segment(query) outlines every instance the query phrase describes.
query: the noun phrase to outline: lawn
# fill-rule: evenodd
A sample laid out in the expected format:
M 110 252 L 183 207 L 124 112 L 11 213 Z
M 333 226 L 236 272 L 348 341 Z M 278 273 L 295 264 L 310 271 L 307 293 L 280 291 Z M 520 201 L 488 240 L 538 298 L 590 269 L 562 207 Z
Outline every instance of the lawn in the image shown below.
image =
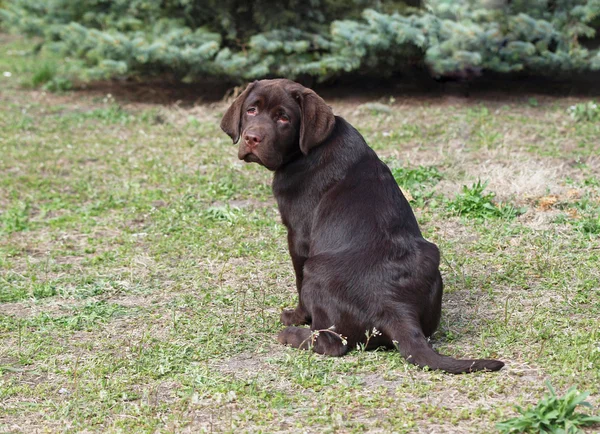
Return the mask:
M 238 162 L 236 148 L 218 126 L 227 103 L 161 104 L 137 101 L 101 90 L 53 92 L 27 86 L 37 77 L 51 75 L 56 58 L 31 56 L 27 41 L 0 35 L 0 432 L 356 432 L 491 433 L 497 422 L 516 416 L 515 405 L 533 406 L 546 394 L 546 380 L 562 395 L 572 386 L 589 393 L 596 415 L 600 400 L 600 121 L 570 115 L 569 107 L 583 108 L 592 98 L 491 92 L 462 97 L 441 95 L 327 98 L 334 111 L 350 121 L 389 165 L 412 204 L 425 236 L 440 246 L 445 287 L 442 323 L 432 342 L 438 351 L 454 356 L 500 358 L 508 365 L 501 372 L 454 376 L 415 368 L 393 351 L 354 351 L 342 358 L 328 358 L 278 345 L 279 311 L 296 303 L 295 284 L 284 231 L 270 188 L 272 174 L 259 166 Z

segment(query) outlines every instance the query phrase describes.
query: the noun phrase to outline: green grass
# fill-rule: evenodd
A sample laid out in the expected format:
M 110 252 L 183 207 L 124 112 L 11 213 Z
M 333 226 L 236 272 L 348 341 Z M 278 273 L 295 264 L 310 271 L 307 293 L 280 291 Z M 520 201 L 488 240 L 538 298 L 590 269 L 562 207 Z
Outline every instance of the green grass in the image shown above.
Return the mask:
M 358 102 L 327 101 L 360 130 L 385 161 L 404 190 L 409 193 L 424 235 L 441 247 L 445 291 L 442 323 L 432 342 L 440 352 L 459 357 L 498 357 L 508 364 L 503 372 L 456 376 L 424 371 L 407 364 L 395 351 L 355 351 L 338 360 L 283 347 L 276 343 L 280 309 L 295 305 L 295 284 L 284 231 L 270 188 L 272 174 L 258 166 L 238 162 L 236 148 L 217 126 L 227 106 L 221 103 L 187 108 L 134 103 L 104 93 L 67 90 L 57 94 L 27 87 L 45 60 L 61 65 L 50 53 L 31 54 L 32 43 L 0 35 L 0 72 L 11 71 L 11 77 L 0 76 L 0 332 L 0 431 L 133 432 L 495 432 L 497 423 L 520 416 L 514 405 L 526 408 L 543 400 L 547 380 L 562 394 L 573 388 L 590 393 L 588 414 L 598 415 L 600 374 L 600 291 L 598 212 L 600 208 L 599 123 L 571 118 L 567 108 L 590 99 L 519 96 L 502 101 L 401 98 L 357 111 Z

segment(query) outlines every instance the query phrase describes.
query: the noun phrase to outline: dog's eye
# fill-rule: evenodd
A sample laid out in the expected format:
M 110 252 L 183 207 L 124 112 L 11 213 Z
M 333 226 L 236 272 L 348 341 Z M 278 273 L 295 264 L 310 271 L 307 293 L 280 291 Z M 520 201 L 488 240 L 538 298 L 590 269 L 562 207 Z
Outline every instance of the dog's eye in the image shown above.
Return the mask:
M 247 114 L 250 115 L 256 115 L 257 111 L 256 107 L 251 107 L 247 109 Z
M 284 113 L 280 113 L 282 114 L 279 114 L 277 119 L 279 122 L 288 123 L 290 120 L 289 116 Z

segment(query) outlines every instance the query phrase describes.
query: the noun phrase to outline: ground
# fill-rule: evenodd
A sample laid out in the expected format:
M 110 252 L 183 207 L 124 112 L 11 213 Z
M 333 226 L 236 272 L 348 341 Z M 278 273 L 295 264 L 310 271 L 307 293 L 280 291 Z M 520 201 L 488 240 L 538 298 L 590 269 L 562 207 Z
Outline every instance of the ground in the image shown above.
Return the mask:
M 459 357 L 495 357 L 507 362 L 503 371 L 459 376 L 421 370 L 405 362 L 396 351 L 355 351 L 342 358 L 328 358 L 278 345 L 279 311 L 296 303 L 294 280 L 283 228 L 270 190 L 271 174 L 263 168 L 238 162 L 236 148 L 218 126 L 227 102 L 165 103 L 136 101 L 98 86 L 86 91 L 52 92 L 24 87 L 42 60 L 28 55 L 30 46 L 20 39 L 0 37 L 0 83 L 0 432 L 373 432 L 472 433 L 494 432 L 497 422 L 516 415 L 515 405 L 535 405 L 546 392 L 547 381 L 562 395 L 571 385 L 588 392 L 596 414 L 600 399 L 600 123 L 571 118 L 568 107 L 589 102 L 591 97 L 559 97 L 498 91 L 465 96 L 423 95 L 326 99 L 336 112 L 350 120 L 391 168 L 411 201 L 425 236 L 440 246 L 445 287 L 442 324 L 432 341 L 438 352 Z

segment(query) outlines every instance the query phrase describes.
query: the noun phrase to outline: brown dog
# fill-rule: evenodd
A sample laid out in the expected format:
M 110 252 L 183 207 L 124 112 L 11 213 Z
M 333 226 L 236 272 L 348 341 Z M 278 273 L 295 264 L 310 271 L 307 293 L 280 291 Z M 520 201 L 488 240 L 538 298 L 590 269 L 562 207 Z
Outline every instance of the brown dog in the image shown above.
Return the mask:
M 342 118 L 334 115 L 331 108 L 314 92 L 288 79 L 254 81 L 231 105 L 222 119 L 221 128 L 237 143 L 241 136 L 238 157 L 247 162 L 256 162 L 275 172 L 273 188 L 283 222 L 288 230 L 288 244 L 296 276 L 299 303 L 295 309 L 282 312 L 281 319 L 287 327 L 278 335 L 279 342 L 298 348 L 313 348 L 317 353 L 341 356 L 360 343 L 367 343 L 366 332 L 378 331 L 368 340 L 369 347 L 396 346 L 405 358 L 416 365 L 458 373 L 501 369 L 504 364 L 496 360 L 459 360 L 437 354 L 428 343 L 427 337 L 433 334 L 439 323 L 443 286 L 439 268 L 439 252 L 437 247 L 423 238 L 412 210 L 389 170 L 356 130 Z M 310 329 L 296 326 L 310 323 Z

